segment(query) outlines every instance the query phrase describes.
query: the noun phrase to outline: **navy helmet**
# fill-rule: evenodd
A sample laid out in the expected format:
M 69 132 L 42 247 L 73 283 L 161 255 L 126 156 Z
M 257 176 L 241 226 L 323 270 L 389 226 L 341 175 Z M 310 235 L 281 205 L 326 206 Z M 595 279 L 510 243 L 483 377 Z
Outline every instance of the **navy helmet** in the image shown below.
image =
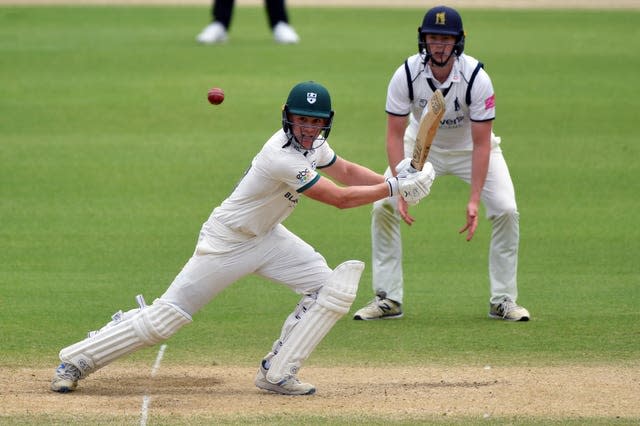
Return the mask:
M 456 37 L 453 53 L 459 56 L 464 52 L 465 34 L 461 16 L 455 9 L 445 6 L 437 6 L 428 10 L 424 17 L 421 25 L 418 29 L 418 41 L 419 53 L 426 55 L 425 62 L 429 60 L 430 55 L 425 40 L 425 35 L 430 34 L 450 35 Z

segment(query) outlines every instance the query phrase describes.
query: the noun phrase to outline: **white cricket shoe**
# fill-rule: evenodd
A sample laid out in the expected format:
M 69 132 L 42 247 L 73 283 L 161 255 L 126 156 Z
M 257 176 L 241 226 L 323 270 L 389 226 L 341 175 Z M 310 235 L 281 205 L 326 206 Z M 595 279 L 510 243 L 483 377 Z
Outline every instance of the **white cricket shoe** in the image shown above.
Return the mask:
M 81 376 L 80 370 L 72 364 L 63 362 L 57 367 L 51 383 L 51 390 L 56 392 L 67 393 L 76 389 L 78 380 Z
M 388 319 L 401 318 L 403 315 L 401 304 L 386 298 L 386 293 L 380 291 L 376 296 L 374 300 L 367 305 L 356 312 L 354 316 L 354 320 L 365 320 Z
M 201 43 L 206 44 L 213 44 L 222 43 L 226 42 L 228 38 L 226 29 L 220 22 L 214 21 L 203 29 L 200 34 L 197 35 L 196 40 Z
M 489 315 L 490 318 L 507 320 L 508 321 L 527 321 L 530 319 L 530 315 L 527 309 L 518 305 L 512 301 L 507 299 L 500 303 L 496 304 L 490 304 L 490 308 Z
M 273 36 L 275 41 L 280 44 L 294 44 L 299 43 L 300 39 L 294 28 L 285 22 L 279 21 L 273 29 Z
M 270 391 L 284 395 L 311 395 L 315 393 L 316 389 L 312 384 L 304 383 L 300 382 L 295 376 L 289 376 L 282 380 L 276 384 L 269 382 L 266 377 L 266 369 L 261 365 L 257 373 L 255 380 L 255 385 L 259 388 L 265 390 Z

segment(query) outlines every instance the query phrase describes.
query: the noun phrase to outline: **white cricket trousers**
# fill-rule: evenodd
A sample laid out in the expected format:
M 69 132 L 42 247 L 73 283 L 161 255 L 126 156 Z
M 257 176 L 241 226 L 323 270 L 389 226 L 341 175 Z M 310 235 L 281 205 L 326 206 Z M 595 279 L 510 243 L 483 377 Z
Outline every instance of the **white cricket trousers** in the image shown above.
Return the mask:
M 161 299 L 176 305 L 192 316 L 224 289 L 246 275 L 255 274 L 276 282 L 285 284 L 298 294 L 313 294 L 323 286 L 332 272 L 325 259 L 307 243 L 281 225 L 277 225 L 271 232 L 263 236 L 251 237 L 234 231 L 212 218 L 204 224 L 194 253 L 164 294 Z
M 487 218 L 491 221 L 492 231 L 489 254 L 490 303 L 498 303 L 506 299 L 517 301 L 517 271 L 519 240 L 519 215 L 516 204 L 514 188 L 508 168 L 499 145 L 499 138 L 495 139 L 491 153 L 487 178 L 481 196 L 481 201 L 485 207 Z M 373 206 L 371 227 L 372 243 L 372 284 L 374 293 L 385 292 L 386 297 L 399 303 L 403 303 L 402 244 L 400 226 L 401 219 L 397 209 L 397 200 L 386 199 L 375 202 Z M 457 176 L 469 184 L 471 180 L 471 151 L 458 151 L 454 152 L 440 151 L 432 148 L 429 154 L 428 161 L 432 163 L 437 177 L 448 175 Z M 464 220 L 464 210 L 461 210 L 461 220 Z M 385 175 L 391 175 L 388 167 Z

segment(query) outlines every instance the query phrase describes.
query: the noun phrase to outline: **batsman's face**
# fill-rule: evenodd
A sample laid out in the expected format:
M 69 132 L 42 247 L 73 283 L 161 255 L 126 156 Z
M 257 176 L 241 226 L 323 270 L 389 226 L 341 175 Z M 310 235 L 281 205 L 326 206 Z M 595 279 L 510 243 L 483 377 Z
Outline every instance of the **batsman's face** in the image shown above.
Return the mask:
M 329 121 L 327 119 L 291 114 L 290 117 L 291 126 L 293 135 L 302 146 L 307 149 L 312 149 L 313 143 L 318 137 L 324 128 L 328 125 Z
M 433 34 L 427 34 L 425 37 L 425 41 L 427 45 L 428 50 L 434 59 L 439 62 L 445 62 L 449 57 L 452 53 L 455 46 L 456 37 L 451 35 Z

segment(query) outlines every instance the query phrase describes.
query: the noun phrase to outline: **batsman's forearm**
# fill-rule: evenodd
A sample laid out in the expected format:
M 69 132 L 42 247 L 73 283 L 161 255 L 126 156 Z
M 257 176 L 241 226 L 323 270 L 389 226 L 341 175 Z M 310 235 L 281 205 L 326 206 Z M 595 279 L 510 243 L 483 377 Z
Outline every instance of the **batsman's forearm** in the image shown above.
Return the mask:
M 340 192 L 340 196 L 332 204 L 336 207 L 343 209 L 348 208 L 352 208 L 370 204 L 376 201 L 390 196 L 389 184 L 385 181 L 383 183 L 367 186 L 356 186 L 344 187 Z

